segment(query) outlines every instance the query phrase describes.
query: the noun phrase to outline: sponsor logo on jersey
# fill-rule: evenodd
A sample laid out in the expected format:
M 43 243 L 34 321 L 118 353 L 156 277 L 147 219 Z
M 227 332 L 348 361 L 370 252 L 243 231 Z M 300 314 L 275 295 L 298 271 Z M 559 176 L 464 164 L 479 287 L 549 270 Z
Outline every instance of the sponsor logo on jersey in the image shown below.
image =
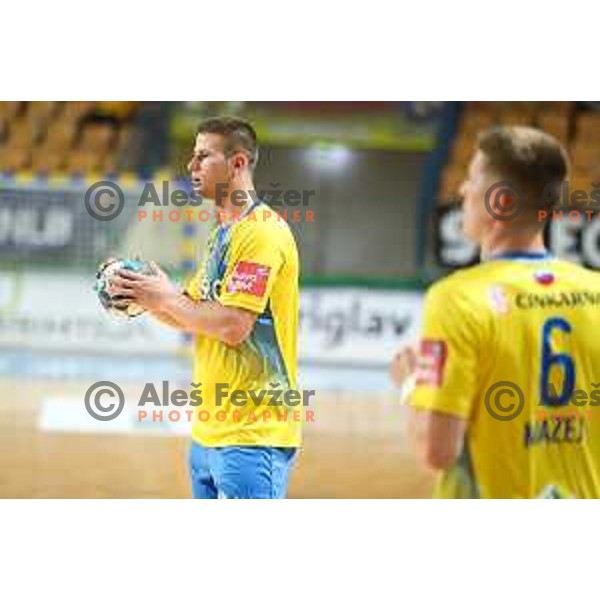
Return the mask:
M 440 340 L 425 339 L 421 341 L 419 353 L 417 359 L 416 377 L 417 385 L 424 384 L 438 387 L 442 384 L 444 377 L 444 373 L 448 350 L 446 341 Z
M 490 295 L 489 297 L 493 308 L 498 314 L 503 315 L 510 313 L 510 303 L 506 292 L 503 286 L 495 285 L 490 288 Z
M 243 293 L 253 295 L 259 297 L 263 297 L 266 292 L 267 284 L 271 268 L 268 266 L 252 262 L 240 261 L 236 265 L 228 284 L 227 289 L 227 293 Z

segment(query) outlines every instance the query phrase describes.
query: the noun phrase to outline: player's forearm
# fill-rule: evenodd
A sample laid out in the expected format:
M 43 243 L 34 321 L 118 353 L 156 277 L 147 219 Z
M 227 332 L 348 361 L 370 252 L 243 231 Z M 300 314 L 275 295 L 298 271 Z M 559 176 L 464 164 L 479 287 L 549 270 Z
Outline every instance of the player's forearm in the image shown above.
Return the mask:
M 162 311 L 158 310 L 148 310 L 149 314 L 158 321 L 163 324 L 170 327 L 180 330 L 185 331 L 185 328 L 183 324 L 168 314 Z
M 234 334 L 235 320 L 231 309 L 213 301 L 205 301 L 195 302 L 184 294 L 169 295 L 161 305 L 160 313 L 172 321 L 180 330 L 198 335 L 204 335 L 218 339 L 226 343 L 235 344 L 236 340 Z
M 434 411 L 415 409 L 411 409 L 409 419 L 409 434 L 418 455 L 426 466 L 434 470 L 444 470 L 453 465 L 459 457 L 462 451 L 466 429 L 466 421 L 455 416 Z

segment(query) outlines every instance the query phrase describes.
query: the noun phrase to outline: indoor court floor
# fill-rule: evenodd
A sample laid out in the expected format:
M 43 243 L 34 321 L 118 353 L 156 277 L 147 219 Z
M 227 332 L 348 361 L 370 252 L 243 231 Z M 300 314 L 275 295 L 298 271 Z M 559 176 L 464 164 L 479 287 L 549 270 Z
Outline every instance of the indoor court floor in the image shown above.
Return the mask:
M 187 454 L 189 447 L 187 424 L 181 424 L 176 431 L 166 426 L 139 423 L 135 410 L 144 384 L 132 382 L 122 386 L 126 399 L 126 408 L 118 418 L 108 423 L 95 421 L 84 411 L 85 390 L 98 379 L 23 378 L 5 376 L 0 381 L 0 498 L 190 498 L 187 470 Z M 417 465 L 406 444 L 404 414 L 397 397 L 387 392 L 319 391 L 310 407 L 315 413 L 315 421 L 304 425 L 304 444 L 291 480 L 288 494 L 290 498 L 428 498 L 431 492 L 432 478 Z

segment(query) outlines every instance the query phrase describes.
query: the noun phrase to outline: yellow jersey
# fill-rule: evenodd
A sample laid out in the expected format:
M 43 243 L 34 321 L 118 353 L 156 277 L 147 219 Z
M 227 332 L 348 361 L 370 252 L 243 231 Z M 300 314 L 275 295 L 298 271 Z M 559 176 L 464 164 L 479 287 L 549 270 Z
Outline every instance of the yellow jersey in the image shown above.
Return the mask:
M 433 285 L 426 295 L 422 337 L 418 354 L 417 385 L 409 402 L 414 407 L 456 416 L 468 421 L 463 450 L 458 462 L 438 476 L 435 497 L 531 498 L 600 497 L 600 384 L 600 274 L 542 253 L 511 253 L 455 273 Z
M 258 314 L 252 333 L 241 345 L 234 347 L 208 336 L 198 335 L 195 341 L 194 368 L 194 385 L 201 384 L 201 405 L 194 407 L 192 438 L 205 446 L 249 445 L 254 446 L 295 447 L 300 445 L 302 404 L 295 396 L 287 403 L 283 394 L 296 388 L 299 266 L 298 252 L 294 238 L 286 222 L 267 206 L 256 203 L 249 212 L 237 221 L 220 223 L 212 230 L 201 266 L 186 288 L 186 293 L 195 301 L 216 301 L 225 306 L 242 308 Z

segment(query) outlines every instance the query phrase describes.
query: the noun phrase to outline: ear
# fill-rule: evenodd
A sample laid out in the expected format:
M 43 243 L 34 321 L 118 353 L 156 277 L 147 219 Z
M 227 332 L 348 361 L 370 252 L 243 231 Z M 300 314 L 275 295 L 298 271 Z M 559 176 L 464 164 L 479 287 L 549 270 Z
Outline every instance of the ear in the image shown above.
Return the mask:
M 246 155 L 242 152 L 236 152 L 231 159 L 231 165 L 234 171 L 238 172 L 242 170 L 248 166 L 248 159 Z
M 510 219 L 510 215 L 514 212 L 518 205 L 517 199 L 511 189 L 502 189 L 498 190 L 493 194 L 488 211 L 491 217 L 496 221 L 502 222 Z
M 517 197 L 508 191 L 502 190 L 496 197 L 495 202 L 500 211 L 504 213 L 509 213 L 512 211 L 514 211 L 518 203 Z

